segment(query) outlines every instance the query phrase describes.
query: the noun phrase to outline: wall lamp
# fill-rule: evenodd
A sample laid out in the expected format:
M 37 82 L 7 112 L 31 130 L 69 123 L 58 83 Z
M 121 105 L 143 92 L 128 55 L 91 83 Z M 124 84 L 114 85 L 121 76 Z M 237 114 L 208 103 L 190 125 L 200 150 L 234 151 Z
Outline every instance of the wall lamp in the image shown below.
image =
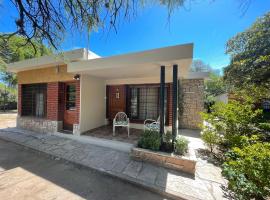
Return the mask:
M 81 75 L 77 74 L 75 75 L 74 75 L 73 79 L 76 80 L 80 80 L 80 76 Z

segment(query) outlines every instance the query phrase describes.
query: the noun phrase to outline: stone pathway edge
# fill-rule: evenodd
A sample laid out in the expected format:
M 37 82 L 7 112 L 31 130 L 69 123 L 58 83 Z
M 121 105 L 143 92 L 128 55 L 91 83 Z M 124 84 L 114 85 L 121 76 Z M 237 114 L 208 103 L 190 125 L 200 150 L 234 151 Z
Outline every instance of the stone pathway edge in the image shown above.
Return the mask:
M 191 196 L 187 196 L 186 194 L 177 193 L 174 191 L 170 190 L 147 183 L 147 184 L 144 182 L 134 178 L 122 175 L 121 173 L 112 173 L 111 171 L 107 171 L 100 168 L 94 168 L 96 167 L 86 165 L 80 162 L 77 162 L 71 159 L 65 158 L 54 154 L 49 152 L 44 151 L 27 144 L 25 144 L 19 141 L 14 140 L 10 138 L 6 137 L 1 134 L 0 135 L 0 139 L 20 145 L 44 154 L 49 155 L 55 158 L 59 158 L 61 159 L 83 167 L 88 168 L 97 172 L 101 173 L 105 175 L 108 175 L 112 177 L 117 178 L 123 181 L 126 181 L 137 186 L 141 187 L 153 192 L 163 195 L 168 198 L 170 198 L 176 200 L 200 200 Z M 0 130 L 0 132 L 8 132 L 6 131 Z M 73 140 L 70 137 L 69 140 Z

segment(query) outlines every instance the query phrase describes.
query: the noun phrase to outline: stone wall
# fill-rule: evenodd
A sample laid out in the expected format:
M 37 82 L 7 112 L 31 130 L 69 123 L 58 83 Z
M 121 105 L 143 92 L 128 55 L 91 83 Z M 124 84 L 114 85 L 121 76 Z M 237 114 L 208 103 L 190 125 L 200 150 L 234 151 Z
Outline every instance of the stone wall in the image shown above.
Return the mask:
M 17 119 L 17 127 L 41 133 L 53 133 L 58 131 L 62 129 L 62 121 L 53 121 L 45 119 L 40 118 L 28 117 L 22 117 L 18 116 Z
M 185 128 L 198 129 L 200 123 L 201 125 L 202 121 L 200 114 L 204 109 L 204 80 L 202 79 L 182 79 L 184 80 L 180 80 L 179 87 L 179 127 L 181 128 Z
M 137 160 L 141 161 L 145 161 L 156 164 L 157 165 L 171 169 L 177 170 L 178 171 L 182 171 L 188 173 L 192 175 L 195 175 L 196 163 L 197 161 L 195 156 L 195 152 L 190 148 L 189 147 L 189 151 L 193 151 L 188 153 L 190 154 L 186 156 L 179 156 L 162 152 L 154 151 L 149 150 L 140 148 L 132 148 L 130 154 L 131 158 Z

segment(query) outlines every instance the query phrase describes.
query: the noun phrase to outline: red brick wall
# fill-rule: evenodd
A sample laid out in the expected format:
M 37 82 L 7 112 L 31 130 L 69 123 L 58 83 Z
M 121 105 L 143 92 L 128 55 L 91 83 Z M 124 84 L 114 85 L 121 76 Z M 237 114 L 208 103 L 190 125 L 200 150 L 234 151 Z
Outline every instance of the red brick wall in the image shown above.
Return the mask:
M 63 121 L 64 116 L 64 112 L 65 90 L 64 83 L 56 82 L 52 82 L 54 83 L 48 83 L 47 86 L 47 119 L 52 120 L 59 121 Z M 72 120 L 74 124 L 78 124 L 79 122 L 80 108 L 80 81 L 76 81 L 76 108 L 75 112 L 74 121 Z
M 46 110 L 47 114 L 47 118 L 48 120 L 57 121 L 63 121 L 64 115 L 64 109 L 65 93 L 65 84 L 61 82 L 53 82 L 51 83 L 47 83 L 47 106 Z M 76 107 L 75 114 L 73 122 L 75 124 L 79 124 L 80 108 L 80 81 L 76 81 Z M 18 113 L 19 117 L 21 114 L 21 110 L 22 103 L 21 105 L 22 99 L 22 85 L 18 83 Z
M 168 111 L 167 114 L 167 118 L 168 122 L 166 124 L 170 126 L 172 125 L 172 83 L 169 83 L 168 86 L 168 91 L 167 96 L 168 94 L 167 101 L 167 105 L 168 103 L 167 107 Z
M 18 104 L 17 102 L 18 115 L 21 116 L 21 114 L 22 108 L 21 110 L 22 100 L 21 96 L 22 92 L 22 85 L 20 84 L 18 84 Z
M 76 113 L 74 122 L 75 124 L 79 124 L 80 108 L 80 81 L 78 81 L 80 80 L 76 81 Z M 94 93 L 93 94 L 94 96 Z
M 61 82 L 59 84 L 59 89 L 58 93 L 59 97 L 58 102 L 58 119 L 59 121 L 63 121 L 64 117 L 64 110 L 65 106 L 64 108 L 65 104 L 64 106 L 65 100 L 65 84 Z
M 55 121 L 58 121 L 59 119 L 59 105 L 60 97 L 59 92 L 60 86 L 58 82 L 47 83 L 47 119 Z

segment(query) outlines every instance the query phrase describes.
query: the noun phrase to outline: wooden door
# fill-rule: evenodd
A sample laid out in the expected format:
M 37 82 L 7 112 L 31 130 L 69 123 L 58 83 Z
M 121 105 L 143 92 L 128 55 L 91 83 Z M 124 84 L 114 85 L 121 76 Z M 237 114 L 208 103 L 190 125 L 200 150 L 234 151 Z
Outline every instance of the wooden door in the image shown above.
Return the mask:
M 73 131 L 73 124 L 75 123 L 76 115 L 76 83 L 74 82 L 68 82 L 70 83 L 65 83 L 65 89 L 64 108 L 64 114 L 63 125 L 63 129 L 66 130 Z
M 113 120 L 117 112 L 126 112 L 126 89 L 125 85 L 117 85 L 113 86 L 109 86 L 108 89 L 108 116 L 110 120 Z

